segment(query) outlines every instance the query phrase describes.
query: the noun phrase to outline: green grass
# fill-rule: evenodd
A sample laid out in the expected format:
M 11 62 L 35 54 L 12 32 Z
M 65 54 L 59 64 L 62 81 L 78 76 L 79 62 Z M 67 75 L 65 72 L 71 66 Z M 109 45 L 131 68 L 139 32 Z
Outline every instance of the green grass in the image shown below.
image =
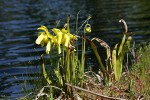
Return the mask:
M 135 63 L 132 67 L 131 69 L 131 73 L 137 77 L 138 78 L 134 85 L 135 85 L 135 88 L 133 89 L 134 91 L 140 93 L 138 94 L 142 94 L 147 97 L 150 97 L 150 44 L 147 45 L 143 46 L 145 47 L 142 47 L 138 50 L 137 51 L 135 54 Z

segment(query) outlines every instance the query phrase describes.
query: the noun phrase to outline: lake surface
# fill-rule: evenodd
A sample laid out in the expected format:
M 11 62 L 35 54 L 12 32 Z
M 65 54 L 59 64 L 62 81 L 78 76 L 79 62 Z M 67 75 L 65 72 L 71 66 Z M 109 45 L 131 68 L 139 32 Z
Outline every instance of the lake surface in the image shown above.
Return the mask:
M 138 44 L 144 42 L 150 41 L 150 1 L 148 0 L 0 0 L 0 98 L 8 99 L 8 98 L 12 100 L 19 97 L 24 95 L 23 92 L 24 80 L 34 79 L 33 73 L 37 73 L 38 69 L 40 66 L 38 62 L 39 57 L 44 51 L 44 47 L 43 49 L 39 46 L 35 45 L 35 40 L 37 36 L 37 28 L 41 25 L 45 25 L 49 28 L 55 27 L 57 22 L 60 21 L 60 26 L 64 25 L 67 15 L 71 15 L 71 24 L 75 29 L 75 22 L 77 14 L 80 10 L 79 17 L 79 27 L 89 15 L 93 16 L 89 22 L 92 26 L 92 32 L 90 37 L 98 37 L 106 41 L 109 45 L 113 46 L 115 43 L 120 41 L 122 37 L 123 28 L 121 26 L 118 22 L 120 19 L 124 19 L 127 23 L 129 28 L 129 32 L 134 32 L 134 37 L 133 41 Z M 28 85 L 26 88 L 30 88 L 28 84 L 25 84 Z M 29 79 L 29 74 L 32 76 Z

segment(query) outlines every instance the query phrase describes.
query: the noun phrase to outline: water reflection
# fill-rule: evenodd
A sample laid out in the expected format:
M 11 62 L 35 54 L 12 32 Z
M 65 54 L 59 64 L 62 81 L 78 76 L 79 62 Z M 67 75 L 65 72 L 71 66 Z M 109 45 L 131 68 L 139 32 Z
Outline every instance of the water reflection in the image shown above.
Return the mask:
M 122 18 L 127 21 L 129 27 L 129 31 L 135 33 L 134 37 L 134 41 L 138 43 L 142 41 L 149 41 L 150 31 L 150 14 L 149 12 L 150 8 L 150 4 L 149 0 L 125 0 L 127 1 L 119 0 L 103 0 L 1 0 L 0 3 L 0 97 L 3 97 L 4 95 L 12 97 L 19 97 L 22 91 L 21 87 L 23 83 L 22 78 L 28 79 L 28 73 L 32 74 L 34 73 L 24 70 L 29 69 L 36 71 L 36 69 L 40 67 L 38 62 L 39 56 L 42 52 L 44 52 L 42 48 L 34 44 L 35 39 L 37 35 L 36 28 L 42 25 L 46 25 L 50 28 L 56 25 L 56 20 L 60 20 L 60 27 L 64 24 L 67 15 L 70 14 L 71 16 L 71 25 L 75 26 L 76 15 L 80 9 L 79 20 L 79 26 L 86 19 L 89 14 L 91 14 L 92 18 L 90 22 L 92 26 L 92 30 L 94 30 L 92 34 L 89 35 L 92 37 L 98 37 L 102 39 L 107 41 L 109 44 L 113 46 L 115 42 L 121 41 L 122 32 L 123 28 L 121 26 L 117 21 Z M 16 81 L 13 76 L 17 76 L 18 80 Z M 89 59 L 91 59 L 90 52 L 88 52 Z M 16 82 L 19 81 L 19 83 Z M 76 27 L 71 27 L 74 28 Z M 88 60 L 91 61 L 93 60 Z

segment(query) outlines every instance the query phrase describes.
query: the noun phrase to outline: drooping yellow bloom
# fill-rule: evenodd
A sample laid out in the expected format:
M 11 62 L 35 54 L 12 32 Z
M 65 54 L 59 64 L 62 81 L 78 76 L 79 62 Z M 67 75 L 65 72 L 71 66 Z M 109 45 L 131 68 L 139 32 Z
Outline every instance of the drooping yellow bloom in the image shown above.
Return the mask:
M 43 32 L 40 32 L 38 38 L 36 40 L 36 44 L 43 46 L 42 47 L 46 44 L 47 44 L 48 40 L 49 40 L 47 35 Z
M 65 47 L 69 47 L 68 46 L 70 43 L 70 39 L 69 35 L 65 34 L 64 33 L 64 38 L 63 42 L 62 42 Z
M 62 42 L 63 46 L 68 47 L 70 44 L 71 39 L 72 40 L 76 40 L 77 39 L 76 36 L 73 35 L 67 32 L 67 30 L 63 28 L 62 30 L 63 36 L 63 41 Z
M 48 30 L 47 27 L 42 25 L 42 26 L 37 29 L 40 30 L 44 31 L 46 35 L 50 38 L 54 38 L 53 37 Z
M 52 30 L 56 35 L 56 39 L 54 40 L 58 40 L 53 43 L 55 43 L 57 47 L 58 53 L 59 55 L 61 52 L 61 47 L 60 46 L 62 42 L 62 40 L 63 36 L 62 38 L 63 34 L 59 29 L 55 28 L 52 29 Z
M 48 55 L 50 51 L 50 47 L 51 43 L 50 45 L 51 41 L 50 43 L 50 38 L 54 37 L 49 33 L 48 29 L 44 26 L 42 26 L 37 29 L 39 30 L 43 30 L 43 32 L 39 32 L 38 37 L 36 40 L 36 44 L 41 45 L 43 47 L 44 45 L 48 45 L 46 47 L 46 52 Z
M 87 33 L 90 33 L 91 31 L 91 27 L 87 27 L 86 30 Z
M 57 40 L 57 44 L 61 44 L 63 34 L 59 29 L 53 28 L 52 31 L 56 34 Z
M 51 42 L 49 40 L 46 47 L 46 54 L 49 54 L 51 46 Z
M 37 45 L 41 44 L 41 43 L 44 38 L 44 34 L 40 34 L 36 40 L 36 44 L 39 44 Z
M 85 27 L 85 32 L 87 33 L 91 33 L 91 25 L 90 24 L 86 24 Z
M 38 38 L 36 40 L 36 44 L 40 45 L 39 44 L 43 47 L 45 44 L 46 46 L 46 53 L 49 54 L 50 50 L 51 44 L 53 44 L 57 47 L 58 53 L 59 55 L 61 52 L 61 45 L 66 48 L 69 48 L 69 46 L 73 47 L 71 44 L 71 40 L 75 40 L 77 39 L 76 36 L 73 35 L 69 33 L 68 32 L 64 27 L 62 30 L 55 28 L 52 29 L 52 30 L 55 34 L 55 36 L 51 34 L 50 33 L 47 28 L 46 26 L 42 26 L 38 28 L 38 30 L 42 30 L 44 32 L 39 32 Z

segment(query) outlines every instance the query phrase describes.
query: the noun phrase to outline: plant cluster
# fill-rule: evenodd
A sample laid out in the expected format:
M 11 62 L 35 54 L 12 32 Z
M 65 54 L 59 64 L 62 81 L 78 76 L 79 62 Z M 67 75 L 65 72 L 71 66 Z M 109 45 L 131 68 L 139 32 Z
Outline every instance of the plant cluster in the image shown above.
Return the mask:
M 123 61 L 125 53 L 129 50 L 130 43 L 132 39 L 132 36 L 128 36 L 127 33 L 127 26 L 124 20 L 120 20 L 120 22 L 123 22 L 126 30 L 125 29 L 124 35 L 119 47 L 118 48 L 118 43 L 117 43 L 112 51 L 111 50 L 108 44 L 104 41 L 98 38 L 88 39 L 86 38 L 86 34 L 91 32 L 91 25 L 87 23 L 91 17 L 88 17 L 86 21 L 81 25 L 85 27 L 82 34 L 78 33 L 78 29 L 74 34 L 71 34 L 70 29 L 69 20 L 70 22 L 70 17 L 67 17 L 67 22 L 62 29 L 54 28 L 52 30 L 53 34 L 49 32 L 49 31 L 46 26 L 42 26 L 37 29 L 41 31 L 38 33 L 38 37 L 36 40 L 36 44 L 43 46 L 46 45 L 46 54 L 50 55 L 50 59 L 55 59 L 55 63 L 50 61 L 50 63 L 56 68 L 52 69 L 54 72 L 54 77 L 56 77 L 55 81 L 51 78 L 50 77 L 47 70 L 46 71 L 43 55 L 41 57 L 41 62 L 43 74 L 47 82 L 50 87 L 50 91 L 49 94 L 45 94 L 48 98 L 53 99 L 54 99 L 55 94 L 58 93 L 58 89 L 59 91 L 60 89 L 62 94 L 58 97 L 62 96 L 66 96 L 66 98 L 74 98 L 75 94 L 74 91 L 73 86 L 79 86 L 80 88 L 84 88 L 85 84 L 85 62 L 85 52 L 86 42 L 88 42 L 93 51 L 98 62 L 100 67 L 100 70 L 102 74 L 101 79 L 103 79 L 105 84 L 107 85 L 113 81 L 119 81 L 122 75 L 122 71 Z M 106 64 L 103 64 L 103 63 L 100 56 L 96 46 L 93 41 L 95 40 L 100 43 L 100 45 L 106 48 L 107 57 L 106 60 Z M 78 39 L 82 39 L 81 58 L 78 53 L 78 48 L 76 44 Z M 36 99 L 37 99 L 41 96 L 41 92 L 37 95 Z M 52 48 L 55 51 L 56 48 L 58 53 L 52 52 Z M 82 90 L 84 89 L 81 89 L 80 93 L 82 96 Z M 95 74 L 96 76 L 100 76 L 101 75 Z M 55 58 L 51 57 L 55 55 Z

